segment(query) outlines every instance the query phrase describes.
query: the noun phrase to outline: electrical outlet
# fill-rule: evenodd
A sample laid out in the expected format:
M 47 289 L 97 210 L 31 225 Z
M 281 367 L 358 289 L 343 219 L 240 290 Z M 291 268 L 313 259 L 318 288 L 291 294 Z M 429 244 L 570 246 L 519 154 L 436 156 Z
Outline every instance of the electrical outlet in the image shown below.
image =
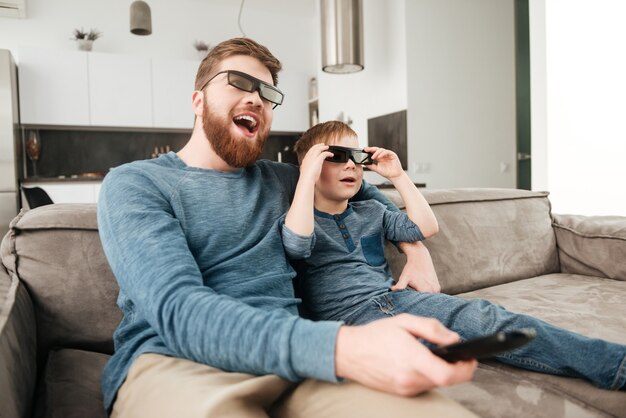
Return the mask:
M 430 172 L 430 163 L 415 162 L 411 164 L 411 169 L 414 175 L 415 174 L 422 173 L 426 173 Z

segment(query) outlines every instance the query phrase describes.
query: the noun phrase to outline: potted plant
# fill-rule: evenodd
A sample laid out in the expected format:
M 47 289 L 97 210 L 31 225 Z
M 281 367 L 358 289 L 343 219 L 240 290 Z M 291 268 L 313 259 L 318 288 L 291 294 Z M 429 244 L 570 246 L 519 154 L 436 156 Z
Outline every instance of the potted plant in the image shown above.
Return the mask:
M 102 36 L 102 33 L 96 30 L 92 29 L 87 32 L 82 29 L 74 29 L 73 36 L 72 40 L 78 41 L 78 46 L 79 50 L 90 51 L 92 50 L 93 42 Z
M 211 48 L 209 44 L 203 41 L 195 40 L 197 41 L 194 41 L 193 45 L 197 52 L 198 56 L 201 60 L 205 58 Z

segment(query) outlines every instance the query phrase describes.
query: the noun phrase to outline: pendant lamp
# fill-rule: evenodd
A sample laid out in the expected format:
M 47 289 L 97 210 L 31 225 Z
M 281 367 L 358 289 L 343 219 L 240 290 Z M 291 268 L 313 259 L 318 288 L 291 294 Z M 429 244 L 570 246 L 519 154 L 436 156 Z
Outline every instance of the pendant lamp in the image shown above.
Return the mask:
M 145 2 L 140 0 L 135 0 L 130 7 L 130 32 L 136 35 L 149 35 L 152 33 L 151 12 L 149 5 Z
M 321 0 L 322 70 L 329 73 L 349 73 L 361 71 L 364 67 L 363 60 L 363 35 L 362 12 L 362 0 Z

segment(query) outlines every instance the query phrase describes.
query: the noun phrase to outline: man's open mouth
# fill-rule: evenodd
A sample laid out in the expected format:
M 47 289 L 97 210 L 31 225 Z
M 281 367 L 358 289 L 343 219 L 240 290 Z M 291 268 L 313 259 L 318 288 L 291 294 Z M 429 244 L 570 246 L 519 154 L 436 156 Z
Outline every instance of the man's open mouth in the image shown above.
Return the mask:
M 249 135 L 256 133 L 259 127 L 259 123 L 257 115 L 247 114 L 242 114 L 234 117 L 233 122 L 245 133 Z

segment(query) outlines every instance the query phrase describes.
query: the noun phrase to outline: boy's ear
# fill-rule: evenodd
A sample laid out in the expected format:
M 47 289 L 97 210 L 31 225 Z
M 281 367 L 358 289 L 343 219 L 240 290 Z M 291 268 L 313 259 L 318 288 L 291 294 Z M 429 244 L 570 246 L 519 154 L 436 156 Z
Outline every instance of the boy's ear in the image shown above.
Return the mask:
M 204 106 L 204 96 L 203 92 L 197 90 L 193 92 L 192 97 L 192 107 L 195 115 L 198 116 L 202 116 L 203 114 Z

